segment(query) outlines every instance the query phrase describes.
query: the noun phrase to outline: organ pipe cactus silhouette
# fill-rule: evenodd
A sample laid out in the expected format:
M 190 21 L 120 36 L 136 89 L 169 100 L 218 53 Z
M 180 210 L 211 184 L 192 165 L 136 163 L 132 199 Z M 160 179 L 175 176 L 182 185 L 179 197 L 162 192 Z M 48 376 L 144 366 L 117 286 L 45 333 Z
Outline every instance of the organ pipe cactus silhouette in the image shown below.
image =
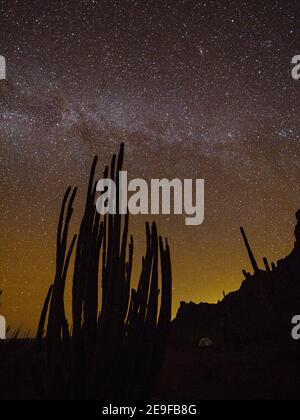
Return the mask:
M 168 242 L 159 237 L 156 224 L 146 224 L 146 253 L 142 260 L 142 268 L 137 289 L 130 288 L 133 267 L 134 245 L 133 237 L 129 235 L 129 215 L 120 215 L 118 207 L 115 215 L 100 216 L 96 210 L 95 202 L 96 188 L 95 176 L 97 163 L 96 157 L 92 165 L 84 212 L 78 236 L 74 236 L 68 246 L 68 236 L 75 198 L 77 189 L 68 188 L 63 200 L 57 231 L 56 273 L 53 285 L 49 289 L 42 312 L 37 334 L 37 342 L 40 348 L 45 347 L 45 393 L 48 398 L 88 399 L 93 398 L 145 398 L 150 396 L 163 360 L 171 318 L 172 286 L 172 277 L 170 251 Z M 75 247 L 73 280 L 72 287 L 72 328 L 66 319 L 64 298 L 66 280 L 71 259 Z M 115 181 L 118 195 L 120 187 L 119 174 L 123 167 L 124 153 L 124 146 L 122 143 L 118 156 L 113 155 L 110 168 L 106 167 L 104 173 L 105 178 L 109 177 Z M 161 292 L 159 288 L 159 278 L 161 278 Z

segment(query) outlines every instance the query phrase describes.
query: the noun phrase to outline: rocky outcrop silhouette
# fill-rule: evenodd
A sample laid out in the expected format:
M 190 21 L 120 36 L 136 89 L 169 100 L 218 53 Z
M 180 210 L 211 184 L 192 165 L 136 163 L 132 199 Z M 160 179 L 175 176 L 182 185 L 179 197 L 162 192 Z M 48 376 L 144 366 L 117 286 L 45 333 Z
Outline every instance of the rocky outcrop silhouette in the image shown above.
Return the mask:
M 297 224 L 295 228 L 295 243 L 292 252 L 285 258 L 269 265 L 268 259 L 263 258 L 264 268 L 260 268 L 250 246 L 247 236 L 242 227 L 241 231 L 253 270 L 253 274 L 243 271 L 245 278 L 239 290 L 228 294 L 222 301 L 215 304 L 199 304 L 182 302 L 172 326 L 171 345 L 179 348 L 188 346 L 197 347 L 203 338 L 209 337 L 215 346 L 230 350 L 231 348 L 252 345 L 269 345 L 284 346 L 292 344 L 291 331 L 291 321 L 294 315 L 300 314 L 300 209 L 296 214 Z

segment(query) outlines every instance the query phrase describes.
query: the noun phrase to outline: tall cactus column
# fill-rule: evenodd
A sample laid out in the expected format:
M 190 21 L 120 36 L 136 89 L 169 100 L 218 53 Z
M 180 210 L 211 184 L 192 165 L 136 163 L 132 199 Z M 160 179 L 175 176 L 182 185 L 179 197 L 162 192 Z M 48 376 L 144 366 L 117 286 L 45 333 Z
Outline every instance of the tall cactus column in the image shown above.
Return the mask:
M 168 242 L 159 237 L 155 222 L 151 228 L 146 224 L 146 253 L 142 260 L 142 269 L 137 290 L 131 289 L 131 277 L 133 266 L 134 245 L 132 236 L 129 236 L 129 216 L 120 214 L 117 206 L 117 214 L 102 217 L 97 213 L 95 204 L 96 186 L 95 178 L 97 159 L 95 157 L 91 171 L 85 207 L 78 237 L 74 236 L 68 245 L 68 234 L 76 191 L 68 189 L 63 201 L 57 232 L 57 250 L 56 273 L 53 285 L 50 288 L 43 307 L 37 334 L 37 343 L 40 349 L 45 349 L 45 393 L 47 398 L 80 399 L 96 399 L 145 398 L 150 397 L 164 357 L 171 317 L 172 285 L 171 259 Z M 68 270 L 75 244 L 76 248 L 72 289 L 72 326 L 70 329 L 66 317 L 64 297 Z M 116 183 L 118 193 L 120 188 L 119 173 L 122 169 L 124 156 L 124 145 L 122 144 L 118 156 L 113 156 L 110 168 L 105 169 L 104 178 L 110 176 Z M 100 288 L 102 292 L 102 305 L 99 304 Z M 46 337 L 42 336 L 46 329 Z

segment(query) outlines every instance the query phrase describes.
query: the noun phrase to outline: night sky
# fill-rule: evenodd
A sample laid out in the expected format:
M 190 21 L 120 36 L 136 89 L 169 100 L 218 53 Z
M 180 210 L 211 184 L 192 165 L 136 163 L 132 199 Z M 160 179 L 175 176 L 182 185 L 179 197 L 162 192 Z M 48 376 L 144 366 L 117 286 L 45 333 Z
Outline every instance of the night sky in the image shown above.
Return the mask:
M 300 135 L 299 112 L 300 83 L 291 78 L 292 57 L 300 52 L 299 1 L 195 1 L 191 0 L 139 1 L 23 1 L 0 1 L 0 54 L 7 59 L 7 81 L 0 81 L 0 185 L 1 207 L 0 288 L 4 290 L 0 312 L 6 316 L 11 326 L 35 329 L 45 293 L 53 279 L 55 267 L 55 232 L 62 195 L 69 184 L 80 187 L 73 227 L 77 229 L 91 162 L 96 153 L 99 157 L 99 179 L 103 168 L 123 140 L 126 146 L 125 167 L 133 178 L 204 178 L 206 184 L 205 223 L 198 227 L 185 227 L 184 216 L 157 217 L 161 234 L 169 237 L 172 251 L 174 278 L 174 316 L 181 300 L 215 302 L 226 293 L 238 288 L 243 280 L 241 269 L 250 269 L 238 228 L 244 225 L 260 263 L 263 256 L 276 260 L 289 252 L 293 245 L 294 213 L 300 206 Z M 143 217 L 132 217 L 131 226 L 136 239 L 136 273 L 140 265 L 140 257 L 144 250 Z

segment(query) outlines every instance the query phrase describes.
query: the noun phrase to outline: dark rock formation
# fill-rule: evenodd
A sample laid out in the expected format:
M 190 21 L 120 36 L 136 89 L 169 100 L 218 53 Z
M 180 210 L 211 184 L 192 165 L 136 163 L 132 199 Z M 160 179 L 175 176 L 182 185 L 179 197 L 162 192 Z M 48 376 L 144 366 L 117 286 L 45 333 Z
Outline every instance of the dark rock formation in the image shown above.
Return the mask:
M 245 233 L 241 227 L 241 231 L 254 272 L 253 276 L 244 270 L 245 279 L 239 290 L 229 294 L 218 304 L 199 304 L 182 302 L 172 326 L 171 344 L 176 347 L 196 347 L 202 337 L 210 337 L 216 347 L 228 349 L 250 345 L 269 345 L 284 346 L 291 343 L 291 321 L 294 315 L 300 314 L 300 210 L 296 213 L 297 223 L 295 230 L 295 243 L 294 248 L 288 256 L 275 264 L 271 264 L 264 258 L 265 269 L 259 268 Z

